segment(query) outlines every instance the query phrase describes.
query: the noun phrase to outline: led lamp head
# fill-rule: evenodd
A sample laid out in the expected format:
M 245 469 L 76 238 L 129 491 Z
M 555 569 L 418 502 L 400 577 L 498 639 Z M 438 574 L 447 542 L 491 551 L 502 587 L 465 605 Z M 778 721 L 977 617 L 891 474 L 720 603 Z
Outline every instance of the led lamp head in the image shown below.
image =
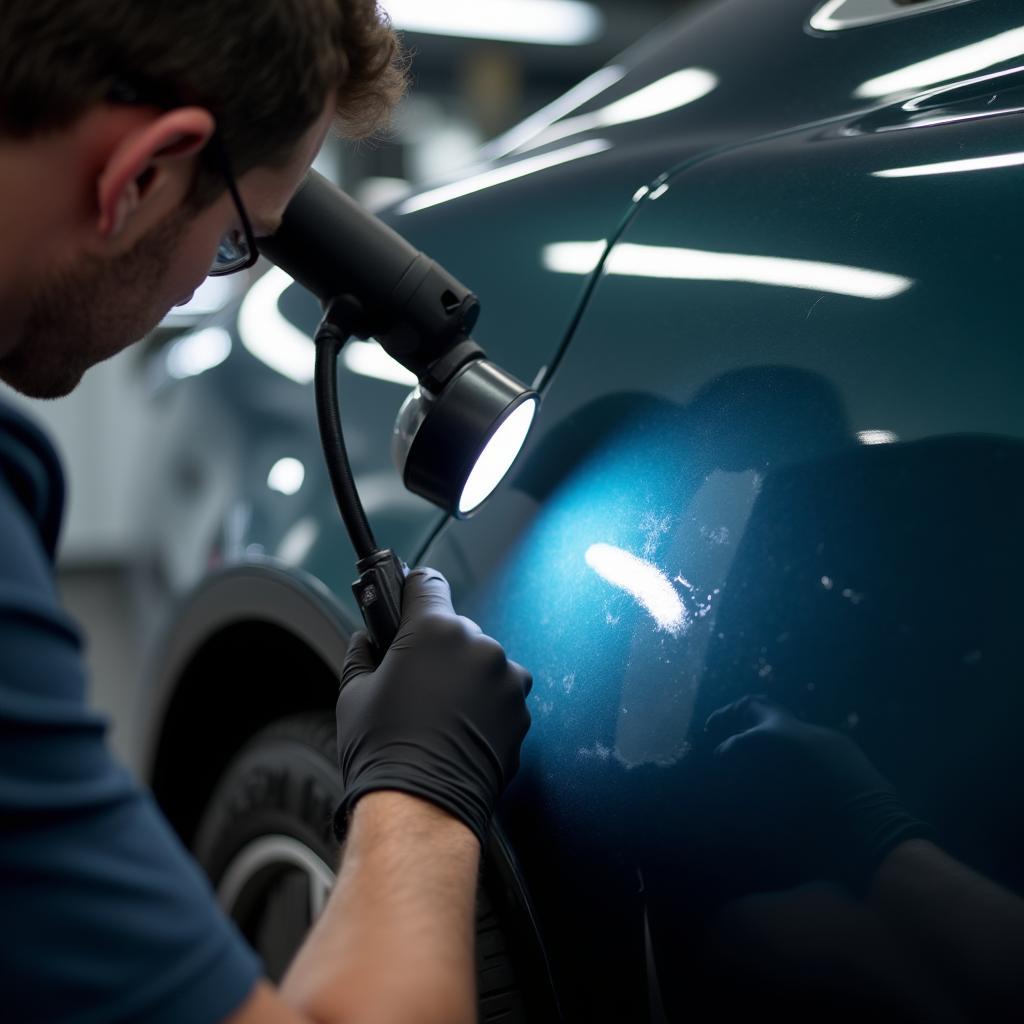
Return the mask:
M 539 396 L 488 360 L 477 358 L 460 369 L 438 395 L 418 386 L 409 396 L 399 412 L 392 441 L 393 458 L 407 488 L 460 519 L 468 518 L 487 500 L 510 469 L 524 445 L 539 404 Z

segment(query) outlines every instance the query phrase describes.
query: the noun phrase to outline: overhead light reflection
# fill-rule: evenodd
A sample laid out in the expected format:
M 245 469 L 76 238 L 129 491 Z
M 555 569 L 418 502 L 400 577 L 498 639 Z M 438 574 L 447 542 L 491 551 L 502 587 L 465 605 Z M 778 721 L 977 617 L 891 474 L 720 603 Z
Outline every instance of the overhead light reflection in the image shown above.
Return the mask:
M 286 457 L 279 460 L 274 464 L 268 475 L 267 484 L 270 489 L 287 496 L 295 495 L 302 487 L 305 477 L 305 468 L 302 462 L 295 458 Z
M 600 69 L 563 95 L 484 147 L 482 154 L 485 159 L 497 159 L 505 156 L 532 140 L 546 129 L 618 82 L 626 75 L 626 67 L 619 65 L 613 65 Z
M 302 517 L 295 521 L 282 538 L 275 553 L 277 558 L 289 565 L 300 565 L 305 562 L 309 554 L 319 537 L 320 527 L 317 521 L 310 517 Z
M 590 546 L 585 553 L 585 562 L 605 581 L 625 591 L 635 598 L 654 619 L 658 627 L 677 636 L 685 626 L 686 612 L 682 601 L 666 575 L 654 565 L 620 548 L 607 544 L 599 543 Z
M 430 190 L 410 198 L 397 207 L 397 214 L 407 214 L 422 210 L 560 165 L 604 152 L 611 148 L 611 142 L 597 139 L 589 141 L 541 155 L 525 159 Z
M 237 283 L 229 277 L 207 277 L 195 291 L 188 302 L 174 307 L 167 315 L 165 319 L 171 322 L 196 318 L 213 314 L 224 308 L 240 290 Z
M 809 27 L 821 31 L 832 31 L 856 27 L 908 16 L 917 13 L 913 7 L 905 6 L 886 11 L 877 7 L 871 8 L 865 14 L 863 6 L 858 9 L 855 0 L 829 0 L 811 18 Z M 929 10 L 971 2 L 971 0 L 947 0 L 943 2 L 932 0 Z
M 599 39 L 604 29 L 604 17 L 594 5 L 580 0 L 425 0 L 383 0 L 382 5 L 390 16 L 395 27 L 401 30 L 449 36 L 551 45 L 583 45 Z
M 239 311 L 238 330 L 243 345 L 251 354 L 273 370 L 299 384 L 305 385 L 313 382 L 315 366 L 315 346 L 313 340 L 284 317 L 278 307 L 279 298 L 294 280 L 277 266 L 270 268 L 250 289 Z
M 168 375 L 179 380 L 197 376 L 221 364 L 229 357 L 232 346 L 230 334 L 222 328 L 209 328 L 180 337 L 168 350 L 165 363 Z
M 349 370 L 357 374 L 410 388 L 416 386 L 418 382 L 417 377 L 393 358 L 375 341 L 363 341 L 355 340 L 347 343 L 342 351 L 342 361 Z
M 939 55 L 867 81 L 856 89 L 854 95 L 861 98 L 876 98 L 908 90 L 918 90 L 986 69 L 1000 63 L 1020 57 L 1024 52 L 1024 28 L 1016 28 L 979 42 Z
M 693 103 L 706 96 L 718 86 L 719 80 L 715 74 L 703 68 L 687 68 L 669 75 L 596 111 L 560 121 L 530 140 L 530 148 L 535 148 L 573 135 L 655 117 Z
M 568 242 L 548 244 L 543 251 L 542 261 L 545 269 L 558 273 L 589 275 L 596 270 L 607 245 L 607 241 L 596 241 L 594 242 Z
M 795 288 L 876 300 L 890 299 L 905 292 L 914 284 L 913 280 L 902 276 L 846 265 L 777 257 L 723 253 L 682 248 L 622 243 L 612 249 L 604 265 L 605 272 L 611 274 L 666 279 L 736 282 Z M 543 266 L 555 272 L 590 275 L 597 268 L 605 248 L 604 242 L 566 242 L 546 246 L 542 255 Z
M 1018 152 L 993 156 L 972 158 L 899 168 L 895 168 L 872 172 L 872 176 L 882 178 L 903 178 L 960 173 L 1024 166 L 1024 152 Z

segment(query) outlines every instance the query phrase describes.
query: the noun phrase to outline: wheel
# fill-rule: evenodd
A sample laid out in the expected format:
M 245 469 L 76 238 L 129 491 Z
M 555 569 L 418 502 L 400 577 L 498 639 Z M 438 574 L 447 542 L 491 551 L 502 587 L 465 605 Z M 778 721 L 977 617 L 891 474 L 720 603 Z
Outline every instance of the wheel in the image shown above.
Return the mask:
M 341 796 L 335 757 L 335 721 L 330 713 L 308 713 L 279 721 L 253 737 L 228 766 L 203 813 L 192 848 L 216 889 L 218 900 L 262 958 L 269 979 L 278 982 L 325 903 L 332 886 L 340 852 L 331 827 L 332 814 Z M 528 1019 L 504 931 L 483 883 L 477 897 L 477 979 L 481 1021 L 514 1024 Z

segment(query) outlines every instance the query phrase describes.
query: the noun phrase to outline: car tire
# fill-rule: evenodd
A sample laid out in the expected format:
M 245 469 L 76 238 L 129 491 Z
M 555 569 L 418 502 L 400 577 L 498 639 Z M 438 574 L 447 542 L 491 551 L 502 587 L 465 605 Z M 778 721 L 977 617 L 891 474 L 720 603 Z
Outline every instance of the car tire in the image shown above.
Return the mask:
M 202 815 L 193 844 L 194 853 L 213 884 L 222 905 L 263 960 L 268 979 L 279 981 L 327 897 L 340 851 L 332 831 L 332 814 L 342 794 L 335 761 L 336 740 L 333 714 L 306 713 L 278 721 L 252 737 L 229 764 Z M 478 890 L 476 930 L 477 979 L 481 1021 L 511 1024 L 528 1019 L 504 931 L 483 880 Z

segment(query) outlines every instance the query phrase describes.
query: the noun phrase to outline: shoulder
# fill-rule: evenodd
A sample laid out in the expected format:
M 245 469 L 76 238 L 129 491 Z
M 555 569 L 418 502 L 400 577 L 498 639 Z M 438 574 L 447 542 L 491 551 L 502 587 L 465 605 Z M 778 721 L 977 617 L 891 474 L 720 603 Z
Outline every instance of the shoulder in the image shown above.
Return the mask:
M 21 513 L 32 526 L 43 551 L 51 562 L 54 556 L 63 512 L 64 496 L 64 479 L 59 460 L 52 444 L 40 427 L 6 400 L 0 399 L 0 502 L 4 507 L 0 513 L 6 515 Z

